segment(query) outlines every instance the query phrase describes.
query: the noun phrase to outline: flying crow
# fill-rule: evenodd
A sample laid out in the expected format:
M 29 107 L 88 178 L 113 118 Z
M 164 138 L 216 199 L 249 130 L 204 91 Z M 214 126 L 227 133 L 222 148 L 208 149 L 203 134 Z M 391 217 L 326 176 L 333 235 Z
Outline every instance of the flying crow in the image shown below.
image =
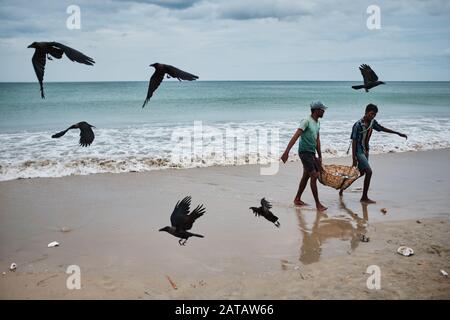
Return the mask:
M 269 221 L 275 224 L 276 227 L 280 227 L 280 224 L 278 220 L 278 217 L 273 214 L 270 210 L 272 206 L 265 198 L 261 198 L 261 207 L 257 208 L 258 207 L 250 207 L 249 209 L 253 210 L 254 215 L 255 213 L 255 217 L 258 216 L 262 216 Z
M 35 48 L 35 52 L 32 58 L 32 61 L 34 69 L 40 85 L 41 96 L 43 99 L 45 98 L 43 86 L 43 81 L 46 61 L 46 57 L 50 60 L 52 60 L 51 56 L 57 59 L 61 59 L 63 54 L 65 54 L 72 61 L 88 65 L 92 65 L 96 62 L 93 59 L 74 49 L 57 42 L 34 42 L 27 48 Z
M 156 63 L 149 65 L 155 68 L 155 71 L 150 79 L 147 96 L 142 107 L 143 109 L 152 96 L 155 91 L 159 86 L 163 80 L 165 74 L 167 74 L 167 78 L 177 78 L 179 81 L 186 80 L 190 81 L 198 79 L 198 76 L 189 73 L 181 70 L 173 66 L 159 63 Z
M 364 88 L 366 92 L 370 91 L 368 90 L 375 87 L 381 84 L 385 84 L 385 82 L 379 81 L 378 82 L 378 77 L 374 71 L 373 71 L 369 65 L 363 64 L 359 67 L 359 68 L 363 77 L 364 83 L 364 85 L 356 85 L 351 87 L 356 90 Z
M 159 229 L 159 231 L 165 231 L 171 234 L 176 237 L 180 238 L 179 243 L 181 245 L 185 245 L 189 237 L 193 236 L 203 238 L 203 235 L 196 234 L 186 231 L 191 229 L 194 222 L 205 213 L 206 210 L 203 206 L 203 204 L 199 205 L 189 214 L 191 201 L 191 196 L 188 196 L 180 201 L 178 201 L 172 213 L 170 218 L 171 222 L 171 226 L 167 226 L 163 228 Z
M 93 141 L 95 136 L 94 137 L 94 133 L 91 128 L 95 127 L 83 121 L 75 124 L 64 130 L 53 135 L 52 134 L 52 138 L 58 138 L 62 136 L 68 131 L 72 129 L 80 129 L 80 138 L 79 142 L 81 146 L 86 147 L 90 145 Z

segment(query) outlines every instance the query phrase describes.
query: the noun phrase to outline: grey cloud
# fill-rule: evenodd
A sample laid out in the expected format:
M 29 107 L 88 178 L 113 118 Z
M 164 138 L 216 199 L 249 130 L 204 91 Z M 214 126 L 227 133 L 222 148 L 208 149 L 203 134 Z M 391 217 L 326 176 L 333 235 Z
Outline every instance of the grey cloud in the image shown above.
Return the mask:
M 165 8 L 180 10 L 185 9 L 191 7 L 196 3 L 202 1 L 200 0 L 114 0 L 117 1 L 122 1 L 139 3 L 143 3 L 155 5 Z

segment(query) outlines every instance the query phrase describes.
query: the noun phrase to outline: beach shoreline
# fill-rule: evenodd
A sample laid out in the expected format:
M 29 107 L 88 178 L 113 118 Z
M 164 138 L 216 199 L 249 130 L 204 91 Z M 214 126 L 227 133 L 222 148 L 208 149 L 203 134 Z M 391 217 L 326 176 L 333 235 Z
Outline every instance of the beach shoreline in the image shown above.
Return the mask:
M 340 199 L 336 190 L 319 185 L 320 200 L 330 208 L 323 214 L 316 212 L 315 207 L 295 208 L 292 203 L 301 172 L 300 162 L 280 163 L 279 173 L 272 176 L 261 176 L 259 165 L 199 168 L 176 170 L 157 170 L 148 172 L 24 179 L 0 182 L 0 270 L 6 273 L 0 277 L 0 299 L 286 299 L 450 299 L 450 281 L 439 273 L 441 269 L 449 271 L 449 231 L 450 149 L 428 151 L 384 154 L 370 156 L 374 174 L 370 194 L 378 203 L 363 207 L 359 202 L 361 178 Z M 176 202 L 187 195 L 192 195 L 192 207 L 204 202 L 207 212 L 195 225 L 192 231 L 205 235 L 205 239 L 190 239 L 185 247 L 179 246 L 176 238 L 156 230 L 169 224 L 169 216 Z M 281 228 L 252 215 L 249 206 L 258 205 L 262 196 L 270 200 L 281 223 Z M 82 273 L 82 290 L 67 290 L 65 269 L 70 265 L 79 265 Z M 367 289 L 367 268 L 377 264 L 381 270 L 381 290 Z M 404 257 L 395 252 L 400 245 L 409 245 L 416 251 L 412 257 Z M 349 164 L 350 158 L 325 159 L 325 163 Z M 312 196 L 308 186 L 304 201 L 312 204 Z M 60 247 L 46 248 L 51 241 L 59 241 Z M 359 240 L 362 233 L 371 239 L 367 244 Z M 14 261 L 18 266 L 14 273 L 7 270 Z M 176 283 L 177 289 L 172 287 L 166 276 Z

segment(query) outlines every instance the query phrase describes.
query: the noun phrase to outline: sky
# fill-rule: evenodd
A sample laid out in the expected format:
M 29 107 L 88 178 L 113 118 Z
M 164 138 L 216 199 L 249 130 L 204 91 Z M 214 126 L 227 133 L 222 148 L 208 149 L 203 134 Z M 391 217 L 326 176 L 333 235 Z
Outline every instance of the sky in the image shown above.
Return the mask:
M 38 1 L 0 0 L 0 82 L 36 82 L 31 60 L 34 50 L 26 47 L 34 41 L 57 41 L 72 47 L 93 58 L 97 63 L 91 67 L 72 62 L 66 58 L 47 62 L 44 81 L 147 81 L 153 72 L 149 64 L 156 62 L 170 64 L 199 76 L 203 80 L 337 80 L 362 81 L 358 66 L 362 63 L 369 64 L 383 81 L 450 81 L 450 0 L 418 0 L 372 1 L 276 0 L 103 0 L 42 0 Z M 66 10 L 71 4 L 80 7 L 80 29 L 67 29 L 67 21 L 72 14 Z M 371 4 L 380 7 L 380 29 L 368 29 L 367 22 L 373 12 L 367 13 L 367 9 Z

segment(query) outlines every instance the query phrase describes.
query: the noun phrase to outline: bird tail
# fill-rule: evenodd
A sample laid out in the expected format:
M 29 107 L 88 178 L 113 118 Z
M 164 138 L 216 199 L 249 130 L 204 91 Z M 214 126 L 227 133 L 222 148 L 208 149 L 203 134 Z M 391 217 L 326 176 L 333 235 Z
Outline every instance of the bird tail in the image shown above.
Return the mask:
M 146 104 L 147 104 L 150 99 L 145 99 L 144 104 L 143 102 L 142 108 L 144 108 Z
M 200 238 L 204 238 L 204 236 L 199 234 L 190 233 L 191 236 L 199 237 Z
M 44 99 L 45 99 L 45 97 L 43 85 L 41 82 L 40 84 L 41 98 Z
M 365 88 L 365 86 L 363 85 L 355 85 L 351 87 L 356 90 Z

